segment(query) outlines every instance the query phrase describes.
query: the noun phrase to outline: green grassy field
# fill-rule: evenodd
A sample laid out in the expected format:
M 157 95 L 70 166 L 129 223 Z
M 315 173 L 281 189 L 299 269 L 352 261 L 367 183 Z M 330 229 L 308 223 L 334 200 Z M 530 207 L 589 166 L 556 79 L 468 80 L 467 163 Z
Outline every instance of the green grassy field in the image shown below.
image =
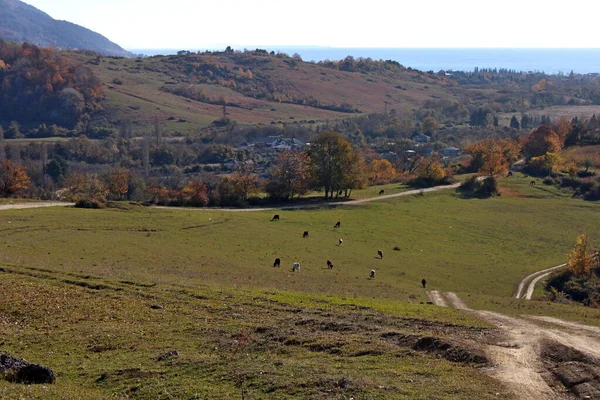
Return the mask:
M 426 277 L 429 289 L 457 292 L 470 307 L 518 314 L 551 315 L 598 324 L 600 312 L 578 307 L 509 299 L 520 279 L 529 273 L 564 262 L 577 234 L 587 231 L 596 244 L 600 205 L 571 198 L 568 192 L 540 184 L 529 186 L 530 179 L 518 174 L 503 181 L 503 195 L 488 200 L 462 199 L 451 190 L 344 207 L 277 212 L 282 220 L 270 223 L 273 212 L 230 212 L 210 210 L 159 209 L 124 205 L 118 209 L 89 210 L 63 208 L 0 211 L 0 293 L 0 350 L 52 367 L 58 372 L 58 383 L 44 388 L 0 383 L 0 398 L 103 398 L 126 395 L 132 398 L 241 398 L 241 390 L 248 390 L 247 398 L 429 398 L 489 398 L 508 393 L 472 365 L 450 362 L 397 345 L 386 332 L 477 340 L 487 333 L 487 325 L 465 313 L 429 305 L 419 280 Z M 178 350 L 178 358 L 160 361 L 156 358 L 170 350 Z M 290 272 L 294 261 L 302 263 L 300 273 Z M 271 267 L 276 256 L 282 259 L 282 268 Z M 377 271 L 376 280 L 367 279 L 371 268 Z M 325 266 L 328 259 L 336 265 L 331 271 Z M 377 259 L 377 249 L 384 251 L 384 259 Z M 339 219 L 342 228 L 332 228 Z

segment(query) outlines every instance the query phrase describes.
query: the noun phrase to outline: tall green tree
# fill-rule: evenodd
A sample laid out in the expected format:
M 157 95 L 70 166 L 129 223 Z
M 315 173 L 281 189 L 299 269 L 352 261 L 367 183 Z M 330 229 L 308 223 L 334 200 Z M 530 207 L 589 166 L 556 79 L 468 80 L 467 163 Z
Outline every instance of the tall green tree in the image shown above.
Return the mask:
M 316 136 L 312 141 L 308 148 L 307 153 L 311 160 L 311 171 L 313 179 L 314 189 L 325 191 L 325 198 L 331 198 L 337 191 L 348 189 L 351 182 L 349 172 L 354 170 L 354 163 L 358 162 L 355 154 L 349 142 L 345 140 L 341 134 L 333 132 L 327 131 Z

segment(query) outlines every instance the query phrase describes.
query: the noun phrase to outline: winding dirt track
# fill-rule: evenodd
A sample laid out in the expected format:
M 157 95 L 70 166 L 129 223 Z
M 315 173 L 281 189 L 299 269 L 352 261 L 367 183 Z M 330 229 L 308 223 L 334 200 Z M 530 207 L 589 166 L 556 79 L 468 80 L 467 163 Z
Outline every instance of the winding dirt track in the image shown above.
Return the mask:
M 600 358 L 600 328 L 593 327 L 549 317 L 513 317 L 494 312 L 469 309 L 455 293 L 447 292 L 443 295 L 454 308 L 462 310 L 482 319 L 495 326 L 505 333 L 506 340 L 492 345 L 484 345 L 484 350 L 494 365 L 490 375 L 507 385 L 517 399 L 572 399 L 573 395 L 564 390 L 556 389 L 556 385 L 549 384 L 549 377 L 550 373 L 545 367 L 540 355 L 540 350 L 544 341 L 551 341 L 570 347 L 596 359 Z M 540 320 L 541 324 L 535 323 Z
M 399 197 L 415 195 L 423 193 L 427 193 L 450 189 L 455 189 L 459 187 L 460 183 L 449 185 L 437 186 L 429 188 L 412 190 L 404 192 L 361 199 L 346 201 L 329 202 L 288 206 L 282 206 L 262 208 L 247 208 L 241 209 L 219 208 L 199 208 L 177 207 L 155 207 L 158 208 L 177 209 L 181 210 L 210 211 L 241 212 L 273 211 L 280 210 L 309 209 L 316 208 L 341 206 L 350 205 L 357 205 L 373 201 L 377 201 Z M 69 206 L 73 206 L 75 203 L 59 202 L 40 202 L 38 203 L 21 203 L 0 205 L 0 211 L 12 209 L 23 209 L 47 207 Z
M 554 271 L 558 269 L 562 268 L 567 264 L 563 264 L 542 270 L 529 275 L 523 279 L 520 283 L 516 292 L 513 297 L 517 298 L 530 300 L 532 296 L 535 289 L 536 284 L 541 280 L 547 277 Z M 527 289 L 524 288 L 527 284 Z
M 290 206 L 283 206 L 260 208 L 244 208 L 240 209 L 222 208 L 198 208 L 176 207 L 155 207 L 157 208 L 180 209 L 200 211 L 214 211 L 237 212 L 247 212 L 268 211 L 287 210 L 306 209 L 343 206 L 352 205 L 359 205 L 364 203 L 406 196 L 417 195 L 423 193 L 427 193 L 450 189 L 455 189 L 459 187 L 460 183 L 449 185 L 437 186 L 429 188 L 413 190 L 392 194 L 347 201 L 327 202 L 311 204 L 305 204 Z

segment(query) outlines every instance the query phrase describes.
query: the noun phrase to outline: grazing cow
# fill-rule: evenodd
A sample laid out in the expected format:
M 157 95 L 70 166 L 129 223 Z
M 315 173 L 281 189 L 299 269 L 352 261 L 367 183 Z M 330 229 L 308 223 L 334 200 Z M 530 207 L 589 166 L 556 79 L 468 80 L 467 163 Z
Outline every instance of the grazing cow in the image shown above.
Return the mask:
M 370 273 L 369 279 L 370 277 L 370 279 L 374 279 L 375 277 L 375 270 L 371 270 Z
M 340 238 L 338 242 L 338 246 L 340 246 L 340 248 L 343 244 L 343 240 Z
M 379 250 L 377 252 L 379 257 L 381 258 L 379 259 L 383 259 L 383 251 Z
M 299 262 L 295 262 L 293 265 L 292 272 L 299 272 L 300 268 L 300 264 Z
M 421 281 L 423 288 L 426 288 L 426 283 L 427 283 L 425 279 L 424 279 Z
M 278 214 L 275 214 L 271 220 L 272 221 L 279 221 L 280 218 Z
M 532 185 L 532 186 L 536 184 L 536 183 L 533 179 L 531 182 L 530 180 L 530 185 Z
M 382 188 L 379 193 L 379 195 L 383 195 L 385 192 L 384 188 L 383 190 Z
M 339 228 L 341 227 L 341 223 L 339 220 L 334 226 L 334 228 Z
M 513 172 L 511 171 L 508 172 L 508 177 L 512 177 L 513 176 Z
M 274 262 L 273 267 L 280 267 L 281 263 L 281 262 L 280 258 L 276 258 Z
M 329 260 L 327 260 L 327 265 L 329 269 L 332 269 L 334 267 L 333 263 Z
M 309 236 L 309 232 L 308 231 L 304 231 L 303 236 L 303 238 L 305 238 Z

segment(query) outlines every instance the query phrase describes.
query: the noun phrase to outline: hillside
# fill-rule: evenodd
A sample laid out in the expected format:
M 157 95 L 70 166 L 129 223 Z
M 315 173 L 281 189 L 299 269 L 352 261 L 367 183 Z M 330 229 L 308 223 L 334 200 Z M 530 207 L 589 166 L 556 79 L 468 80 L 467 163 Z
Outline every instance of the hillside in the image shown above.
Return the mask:
M 18 43 L 25 42 L 43 47 L 55 47 L 61 49 L 71 49 L 92 50 L 105 55 L 131 57 L 133 55 L 101 35 L 88 29 L 69 22 L 56 20 L 36 8 L 18 0 L 0 0 L 0 39 Z
M 214 120 L 223 116 L 223 104 L 229 118 L 239 124 L 302 123 L 339 119 L 371 113 L 395 110 L 400 115 L 410 115 L 413 109 L 420 109 L 425 102 L 438 99 L 456 103 L 459 99 L 447 89 L 452 83 L 442 77 L 409 70 L 394 62 L 372 62 L 371 70 L 346 71 L 297 60 L 284 54 L 270 54 L 263 51 L 188 54 L 132 59 L 95 59 L 82 53 L 73 56 L 83 63 L 87 63 L 106 86 L 103 117 L 110 123 L 125 120 L 133 121 L 135 129 L 152 126 L 155 117 L 165 120 L 169 130 L 184 132 L 210 125 Z

